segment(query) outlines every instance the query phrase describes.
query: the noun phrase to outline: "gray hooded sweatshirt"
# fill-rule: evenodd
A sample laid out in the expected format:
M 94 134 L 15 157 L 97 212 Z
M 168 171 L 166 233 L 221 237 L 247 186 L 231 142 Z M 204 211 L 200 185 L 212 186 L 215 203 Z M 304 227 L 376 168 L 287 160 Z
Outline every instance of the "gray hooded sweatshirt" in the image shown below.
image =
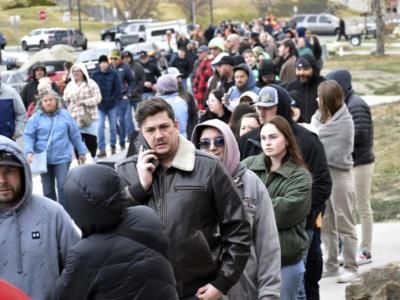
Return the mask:
M 219 130 L 224 138 L 224 156 L 222 162 L 228 172 L 231 176 L 241 196 L 244 207 L 252 227 L 252 237 L 251 253 L 243 273 L 238 283 L 233 286 L 229 291 L 225 299 L 234 300 L 275 300 L 279 299 L 281 259 L 281 254 L 278 234 L 272 202 L 266 187 L 257 175 L 240 163 L 240 152 L 234 135 L 227 124 L 217 119 L 213 119 L 199 124 L 193 130 L 192 141 L 195 145 L 199 144 L 201 134 L 204 128 L 211 127 Z
M 0 278 L 4 279 L 21 289 L 34 300 L 44 300 L 54 286 L 65 264 L 67 250 L 78 241 L 80 237 L 75 225 L 61 205 L 54 201 L 44 197 L 32 194 L 32 179 L 29 165 L 17 144 L 10 139 L 0 136 L 0 151 L 6 151 L 17 157 L 23 165 L 23 185 L 24 189 L 20 201 L 11 209 L 0 209 Z

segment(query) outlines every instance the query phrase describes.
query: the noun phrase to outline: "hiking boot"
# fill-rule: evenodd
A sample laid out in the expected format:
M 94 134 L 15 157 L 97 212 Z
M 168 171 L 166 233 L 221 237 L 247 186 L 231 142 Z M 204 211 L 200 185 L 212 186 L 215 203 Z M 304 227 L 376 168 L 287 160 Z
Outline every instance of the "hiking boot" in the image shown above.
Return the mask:
M 357 253 L 356 261 L 358 265 L 362 265 L 370 263 L 372 263 L 372 260 L 371 253 L 370 253 L 366 251 L 363 251 L 358 254 Z
M 104 150 L 99 150 L 98 154 L 97 155 L 98 158 L 103 158 L 107 157 L 106 151 Z
M 337 280 L 337 283 L 347 283 L 351 282 L 357 278 L 357 274 L 356 272 L 352 272 L 347 270 L 344 270 L 342 274 L 341 273 Z
M 111 153 L 112 155 L 116 154 L 116 147 L 115 146 L 111 146 Z
M 125 150 L 125 144 L 120 144 L 120 149 L 121 151 Z

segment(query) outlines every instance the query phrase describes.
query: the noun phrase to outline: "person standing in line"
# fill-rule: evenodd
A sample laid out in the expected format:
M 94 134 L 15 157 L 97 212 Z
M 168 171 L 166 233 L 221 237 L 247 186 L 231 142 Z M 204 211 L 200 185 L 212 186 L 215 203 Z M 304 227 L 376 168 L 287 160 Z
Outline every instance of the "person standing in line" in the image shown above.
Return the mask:
M 152 98 L 140 104 L 136 113 L 140 131 L 148 148 L 140 147 L 139 154 L 125 159 L 117 163 L 116 170 L 127 185 L 126 190 L 133 205 L 142 204 L 149 206 L 156 211 L 166 229 L 170 242 L 169 255 L 177 283 L 177 289 L 180 299 L 191 300 L 198 299 L 217 300 L 233 286 L 240 278 L 250 253 L 251 231 L 250 225 L 246 217 L 240 197 L 231 179 L 215 156 L 198 151 L 193 144 L 180 135 L 178 125 L 172 108 L 164 99 Z M 213 255 L 219 253 L 218 257 Z
M 29 163 L 17 144 L 4 136 L 0 136 L 0 254 L 0 277 L 21 289 L 32 299 L 37 300 L 45 299 L 52 290 L 66 263 L 68 249 L 79 241 L 80 237 L 73 222 L 61 205 L 47 198 L 32 193 L 33 184 Z M 78 132 L 77 137 L 81 138 Z
M 1 114 L 0 121 L 0 135 L 7 137 L 14 140 L 22 135 L 23 133 L 26 121 L 26 112 L 23 101 L 20 96 L 15 89 L 8 85 L 0 81 L 0 110 Z M 1 72 L 0 75 L 1 78 Z
M 102 99 L 101 92 L 96 82 L 89 77 L 85 64 L 79 63 L 73 65 L 71 68 L 71 72 L 72 76 L 70 81 L 64 90 L 64 100 L 70 113 L 77 123 L 83 140 L 91 155 L 92 159 L 95 159 L 97 148 L 98 120 L 98 105 Z M 77 159 L 79 155 L 78 149 L 74 149 Z
M 61 107 L 60 102 L 61 100 L 57 93 L 51 89 L 50 85 L 40 91 L 38 105 L 38 109 L 27 122 L 24 133 L 24 151 L 28 162 L 32 163 L 34 156 L 37 154 L 47 150 L 47 172 L 40 175 L 42 183 L 44 197 L 45 196 L 58 202 L 65 207 L 64 188 L 64 182 L 72 160 L 72 144 L 77 151 L 80 163 L 85 163 L 87 150 L 75 121 L 67 110 Z
M 372 262 L 371 246 L 372 242 L 373 224 L 373 213 L 371 207 L 370 197 L 374 167 L 375 156 L 373 150 L 374 137 L 373 122 L 370 109 L 367 103 L 353 90 L 351 82 L 352 80 L 351 75 L 348 70 L 343 69 L 330 72 L 326 77 L 329 80 L 335 80 L 341 87 L 345 95 L 345 102 L 349 111 L 353 118 L 355 131 L 354 140 L 354 149 L 352 155 L 354 162 L 354 166 L 352 170 L 355 184 L 355 194 L 356 212 L 359 214 L 361 223 L 361 236 L 360 251 L 357 256 L 357 263 L 360 265 Z
M 160 69 L 158 67 L 156 62 L 151 61 L 147 52 L 145 51 L 140 51 L 139 61 L 143 68 L 144 69 L 145 77 L 143 92 L 143 101 L 144 101 L 154 96 L 155 96 L 156 90 L 156 84 L 157 80 L 161 75 Z
M 108 118 L 110 137 L 111 154 L 116 154 L 117 128 L 118 104 L 121 98 L 121 83 L 118 75 L 114 69 L 109 66 L 108 59 L 106 55 L 99 56 L 99 67 L 93 74 L 92 78 L 99 86 L 102 98 L 101 102 L 98 105 L 99 120 L 98 133 L 98 146 L 99 150 L 97 154 L 97 158 L 105 158 L 107 155 L 106 151 L 105 130 L 105 124 L 106 118 Z
M 290 124 L 282 116 L 275 116 L 261 127 L 260 136 L 263 153 L 244 159 L 243 164 L 258 175 L 267 188 L 272 200 L 278 230 L 281 249 L 281 277 L 280 300 L 292 300 L 297 299 L 299 290 L 302 284 L 305 267 L 303 261 L 303 257 L 308 245 L 308 237 L 305 227 L 307 217 L 310 211 L 312 183 L 311 175 L 306 168 Z
M 132 119 L 126 118 L 128 111 L 131 111 L 131 106 L 129 101 L 131 100 L 134 93 L 135 87 L 134 75 L 132 71 L 128 65 L 122 61 L 121 57 L 121 53 L 117 48 L 111 51 L 109 58 L 112 66 L 119 76 L 121 84 L 121 97 L 118 103 L 118 113 L 117 130 L 118 132 L 120 149 L 123 150 L 125 149 L 125 143 L 128 138 L 129 141 L 128 129 L 133 128 Z M 126 122 L 128 119 L 128 123 Z
M 192 141 L 195 146 L 202 151 L 213 154 L 219 158 L 232 178 L 241 196 L 243 205 L 252 225 L 252 232 L 253 236 L 250 256 L 245 269 L 238 283 L 231 288 L 226 297 L 232 300 L 279 299 L 280 275 L 280 257 L 281 257 L 279 240 L 272 203 L 267 190 L 263 182 L 250 170 L 240 163 L 240 155 L 238 146 L 234 135 L 229 126 L 225 123 L 217 119 L 213 119 L 202 123 L 196 126 L 192 137 Z
M 69 249 L 67 263 L 52 292 L 52 300 L 83 299 L 140 299 L 144 300 L 159 299 L 178 300 L 175 281 L 172 268 L 167 258 L 168 248 L 168 240 L 161 222 L 153 210 L 144 206 L 139 206 L 127 208 L 128 202 L 121 180 L 111 167 L 94 164 L 77 167 L 71 170 L 66 179 L 65 186 L 65 193 L 69 201 L 68 212 L 82 232 L 82 240 Z
M 332 178 L 332 191 L 331 196 L 326 205 L 326 210 L 322 220 L 322 239 L 327 251 L 327 259 L 325 263 L 325 268 L 324 277 L 329 277 L 338 276 L 337 283 L 349 283 L 357 277 L 358 266 L 356 261 L 357 247 L 357 235 L 353 213 L 354 197 L 354 179 L 352 174 L 353 162 L 352 154 L 354 147 L 354 123 L 352 117 L 345 104 L 343 91 L 337 82 L 332 80 L 328 80 L 321 83 L 318 88 L 318 96 L 317 100 L 319 108 L 312 118 L 311 123 L 318 131 L 318 134 L 325 150 L 330 173 Z M 340 236 L 342 240 L 342 244 L 344 264 L 344 270 L 340 275 L 339 271 L 338 252 L 339 248 L 338 241 Z

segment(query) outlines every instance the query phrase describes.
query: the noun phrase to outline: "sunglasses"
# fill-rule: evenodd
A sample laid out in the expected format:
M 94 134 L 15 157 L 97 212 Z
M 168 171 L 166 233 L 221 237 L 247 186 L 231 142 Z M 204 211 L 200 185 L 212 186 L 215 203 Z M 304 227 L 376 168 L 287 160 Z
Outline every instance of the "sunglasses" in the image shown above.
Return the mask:
M 224 145 L 224 138 L 221 136 L 219 136 L 212 140 L 213 139 L 205 138 L 200 140 L 199 145 L 200 149 L 204 149 L 208 150 L 211 146 L 211 144 L 214 144 L 215 147 L 223 147 Z

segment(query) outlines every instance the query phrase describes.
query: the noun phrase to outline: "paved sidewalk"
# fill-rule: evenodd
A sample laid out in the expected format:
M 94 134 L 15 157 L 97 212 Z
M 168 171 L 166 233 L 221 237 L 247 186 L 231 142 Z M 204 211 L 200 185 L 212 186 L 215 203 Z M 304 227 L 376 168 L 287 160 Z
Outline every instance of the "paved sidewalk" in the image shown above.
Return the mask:
M 400 235 L 400 223 L 396 222 L 397 223 L 375 223 L 374 226 L 372 249 L 372 256 L 373 262 L 359 267 L 359 273 L 365 272 L 375 267 L 379 267 L 385 265 L 390 262 L 400 261 L 400 239 L 398 238 Z M 322 279 L 320 282 L 320 296 L 321 300 L 345 300 L 345 287 L 349 284 L 340 284 L 336 283 L 336 277 Z M 360 227 L 358 224 L 357 228 L 358 236 L 360 236 Z

